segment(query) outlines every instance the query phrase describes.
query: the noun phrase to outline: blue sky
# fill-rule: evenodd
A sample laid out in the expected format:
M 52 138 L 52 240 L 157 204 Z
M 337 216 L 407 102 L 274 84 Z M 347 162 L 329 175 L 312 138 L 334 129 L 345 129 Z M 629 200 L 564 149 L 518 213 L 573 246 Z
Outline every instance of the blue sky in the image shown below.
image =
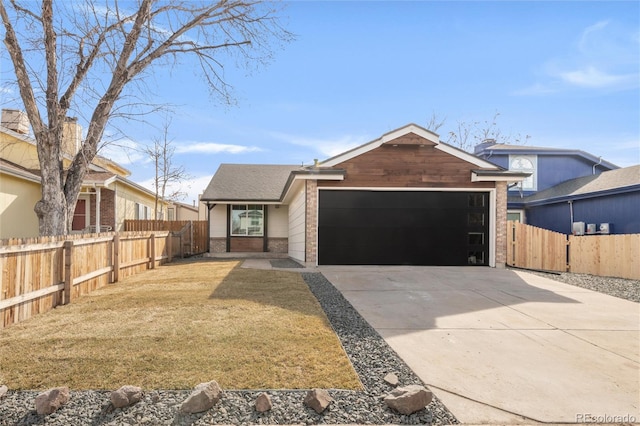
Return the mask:
M 175 104 L 170 133 L 176 147 L 174 162 L 186 166 L 192 177 L 185 202 L 191 203 L 205 187 L 220 163 L 254 163 L 309 164 L 371 140 L 410 122 L 425 126 L 433 113 L 447 122 L 439 131 L 442 141 L 458 122 L 488 121 L 499 111 L 498 126 L 503 133 L 530 135 L 528 145 L 580 149 L 622 166 L 640 163 L 640 2 L 551 1 L 521 2 L 361 2 L 289 2 L 283 12 L 285 27 L 296 35 L 296 40 L 276 51 L 270 64 L 249 72 L 227 64 L 224 78 L 233 85 L 236 105 L 226 106 L 210 97 L 189 66 L 158 73 L 147 82 L 153 100 Z M 121 149 L 107 149 L 102 152 L 134 171 L 130 179 L 147 185 L 154 167 L 135 151 L 126 156 Z M 130 145 L 147 143 L 161 131 L 135 123 L 124 129 L 131 138 Z

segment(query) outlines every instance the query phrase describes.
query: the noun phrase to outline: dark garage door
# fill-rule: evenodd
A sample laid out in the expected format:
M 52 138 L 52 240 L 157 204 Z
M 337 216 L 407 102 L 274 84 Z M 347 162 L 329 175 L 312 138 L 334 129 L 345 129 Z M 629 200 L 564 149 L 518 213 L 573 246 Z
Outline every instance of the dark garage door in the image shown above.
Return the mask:
M 437 265 L 445 266 L 462 265 L 488 265 L 489 195 L 485 192 L 375 191 L 351 190 L 321 190 L 319 194 L 318 263 L 325 265 Z

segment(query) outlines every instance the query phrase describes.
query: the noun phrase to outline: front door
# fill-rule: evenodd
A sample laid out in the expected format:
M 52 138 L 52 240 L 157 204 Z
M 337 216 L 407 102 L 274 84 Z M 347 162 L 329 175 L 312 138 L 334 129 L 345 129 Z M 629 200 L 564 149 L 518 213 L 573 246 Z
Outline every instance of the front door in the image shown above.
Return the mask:
M 86 218 L 86 199 L 78 199 L 75 207 L 72 224 L 72 230 L 82 230 L 87 227 Z

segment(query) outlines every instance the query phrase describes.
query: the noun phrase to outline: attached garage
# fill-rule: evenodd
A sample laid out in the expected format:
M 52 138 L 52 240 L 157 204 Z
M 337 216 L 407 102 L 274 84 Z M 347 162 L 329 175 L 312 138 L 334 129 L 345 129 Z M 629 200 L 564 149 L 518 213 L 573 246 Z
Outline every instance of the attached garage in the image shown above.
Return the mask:
M 239 244 L 257 236 L 236 233 L 233 213 L 239 206 L 260 205 L 265 214 L 259 224 L 261 243 L 256 249 L 276 255 L 281 253 L 309 265 L 423 265 L 460 266 L 464 265 L 501 266 L 505 264 L 506 246 L 506 206 L 507 184 L 525 179 L 529 174 L 509 171 L 464 151 L 440 142 L 437 135 L 419 126 L 411 124 L 386 134 L 375 140 L 310 166 L 221 165 L 201 199 L 208 205 L 212 253 L 223 255 L 235 251 Z
M 319 190 L 318 246 L 318 264 L 323 265 L 439 265 L 443 266 L 488 265 L 489 257 L 489 192 L 475 191 L 412 191 L 364 190 Z

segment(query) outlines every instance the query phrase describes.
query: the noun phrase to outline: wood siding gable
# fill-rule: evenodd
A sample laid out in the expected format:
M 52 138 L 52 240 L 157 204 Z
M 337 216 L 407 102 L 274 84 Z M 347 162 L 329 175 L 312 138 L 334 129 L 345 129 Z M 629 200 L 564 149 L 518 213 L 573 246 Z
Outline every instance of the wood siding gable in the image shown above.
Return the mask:
M 319 182 L 319 186 L 328 187 L 346 187 L 443 188 L 495 188 L 495 182 L 471 182 L 472 170 L 477 170 L 478 166 L 453 155 L 438 149 L 436 144 L 413 133 L 408 133 L 395 139 L 385 142 L 378 147 L 337 164 L 333 168 L 346 170 L 344 181 L 325 181 Z

